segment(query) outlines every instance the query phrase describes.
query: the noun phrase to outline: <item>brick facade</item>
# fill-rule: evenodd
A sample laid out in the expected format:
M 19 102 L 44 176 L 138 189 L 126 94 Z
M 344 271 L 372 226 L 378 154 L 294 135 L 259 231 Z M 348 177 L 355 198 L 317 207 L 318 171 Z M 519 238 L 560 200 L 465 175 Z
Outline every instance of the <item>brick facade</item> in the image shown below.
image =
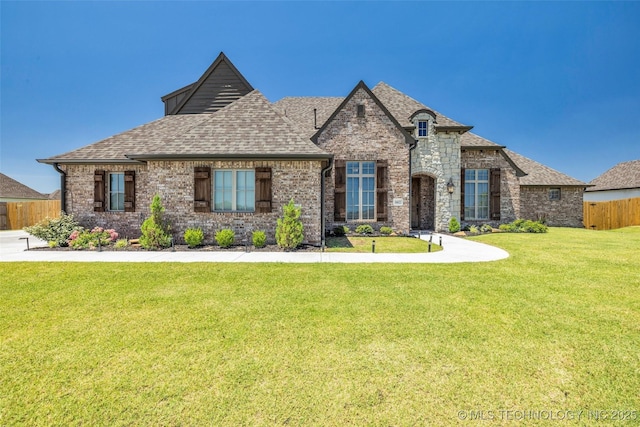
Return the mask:
M 583 225 L 583 187 L 558 187 L 536 186 L 522 186 L 520 189 L 520 218 L 526 219 L 537 220 L 544 219 L 549 226 L 577 227 L 582 229 Z M 550 200 L 549 193 L 551 188 L 560 188 L 560 200 Z
M 402 132 L 364 89 L 358 89 L 318 137 L 318 146 L 328 152 L 334 154 L 334 160 L 357 161 L 369 161 L 386 160 L 388 164 L 388 187 L 387 200 L 388 220 L 380 223 L 375 220 L 338 222 L 334 220 L 334 197 L 335 167 L 325 182 L 326 205 L 325 216 L 328 231 L 337 225 L 346 225 L 353 229 L 360 223 L 372 224 L 376 229 L 382 226 L 388 226 L 399 232 L 410 232 L 409 211 L 410 207 L 409 198 L 409 147 Z M 358 105 L 364 105 L 364 116 L 359 118 L 357 114 Z
M 203 228 L 206 243 L 213 243 L 215 232 L 228 227 L 235 231 L 237 241 L 255 230 L 265 230 L 269 244 L 275 242 L 276 219 L 282 216 L 282 208 L 291 199 L 302 208 L 301 220 L 304 226 L 305 243 L 319 244 L 321 235 L 320 212 L 320 192 L 312 189 L 320 189 L 320 176 L 322 165 L 320 161 L 206 161 L 202 162 L 180 161 L 162 161 L 136 165 L 63 165 L 67 178 L 67 213 L 73 214 L 85 228 L 97 226 L 116 229 L 122 236 L 133 238 L 140 236 L 140 225 L 150 214 L 150 205 L 154 195 L 159 194 L 166 210 L 165 216 L 170 222 L 176 243 L 182 243 L 184 231 L 191 227 Z M 272 213 L 214 212 L 199 213 L 194 211 L 194 167 L 205 166 L 215 169 L 252 169 L 258 167 L 269 167 L 272 171 Z M 94 188 L 93 175 L 96 168 L 109 172 L 121 172 L 133 169 L 136 173 L 136 212 L 94 212 Z

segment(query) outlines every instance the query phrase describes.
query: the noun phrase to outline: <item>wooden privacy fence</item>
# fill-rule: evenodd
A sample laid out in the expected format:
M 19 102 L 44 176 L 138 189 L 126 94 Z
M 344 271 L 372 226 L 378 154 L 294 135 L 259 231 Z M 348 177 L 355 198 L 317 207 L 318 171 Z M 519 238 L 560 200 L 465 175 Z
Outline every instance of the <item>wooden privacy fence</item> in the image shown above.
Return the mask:
M 24 227 L 33 225 L 48 217 L 51 218 L 56 218 L 60 216 L 61 206 L 60 200 L 38 200 L 40 201 L 17 202 L 0 202 L 0 229 L 5 230 L 18 230 Z
M 601 202 L 583 202 L 583 206 L 584 224 L 587 229 L 606 230 L 619 228 L 636 225 L 640 225 L 640 198 L 627 199 Z

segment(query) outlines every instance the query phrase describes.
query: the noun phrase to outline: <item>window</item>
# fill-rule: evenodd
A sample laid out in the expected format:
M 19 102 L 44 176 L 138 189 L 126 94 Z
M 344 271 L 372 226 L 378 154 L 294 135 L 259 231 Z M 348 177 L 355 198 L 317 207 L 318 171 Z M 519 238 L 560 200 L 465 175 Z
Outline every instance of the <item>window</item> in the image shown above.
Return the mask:
M 108 189 L 109 211 L 114 211 L 121 212 L 125 210 L 125 183 L 124 173 L 109 173 L 109 185 Z
M 216 170 L 214 174 L 214 211 L 230 211 L 253 212 L 255 209 L 255 172 L 252 170 Z
M 422 120 L 418 121 L 418 137 L 426 137 L 428 134 L 428 121 L 427 121 Z
M 561 192 L 560 188 L 550 188 L 549 191 L 549 200 L 554 201 L 560 200 L 561 198 Z
M 465 169 L 465 176 L 464 201 L 464 218 L 470 220 L 480 220 L 489 218 L 489 169 Z
M 346 194 L 347 206 L 347 220 L 375 220 L 375 177 L 376 166 L 375 162 L 347 162 L 346 166 L 347 172 Z
M 357 107 L 357 117 L 365 117 L 365 105 L 363 104 L 358 104 Z

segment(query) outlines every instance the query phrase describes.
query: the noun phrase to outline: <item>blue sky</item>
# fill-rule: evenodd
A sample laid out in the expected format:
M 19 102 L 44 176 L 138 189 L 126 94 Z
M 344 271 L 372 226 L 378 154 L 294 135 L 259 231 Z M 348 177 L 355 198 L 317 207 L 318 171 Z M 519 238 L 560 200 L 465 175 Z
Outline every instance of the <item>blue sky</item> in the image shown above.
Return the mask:
M 59 176 L 52 167 L 34 161 L 84 146 L 163 116 L 161 96 L 197 80 L 222 50 L 252 85 L 273 102 L 287 96 L 346 96 L 361 79 L 372 88 L 381 80 L 459 122 L 474 126 L 475 133 L 583 181 L 589 181 L 617 163 L 640 158 L 640 2 L 203 2 L 54 2 L 1 1 L 1 144 L 0 171 L 41 192 L 50 192 L 59 187 Z

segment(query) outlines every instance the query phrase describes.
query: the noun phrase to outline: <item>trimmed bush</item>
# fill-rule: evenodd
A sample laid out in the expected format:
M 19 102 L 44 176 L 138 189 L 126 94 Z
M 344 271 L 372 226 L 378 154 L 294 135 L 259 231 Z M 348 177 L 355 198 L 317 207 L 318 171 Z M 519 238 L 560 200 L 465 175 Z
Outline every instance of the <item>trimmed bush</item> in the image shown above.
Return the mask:
M 333 232 L 335 236 L 340 237 L 344 236 L 348 231 L 345 231 L 349 229 L 348 228 L 344 226 L 336 226 L 335 228 L 334 226 Z
M 81 231 L 82 228 L 72 215 L 68 215 L 62 212 L 59 218 L 47 218 L 33 226 L 25 227 L 24 230 L 31 235 L 40 239 L 48 242 L 50 247 L 54 241 L 55 246 L 65 247 L 69 245 L 68 240 L 71 234 L 75 231 Z
M 262 248 L 266 246 L 266 233 L 263 231 L 253 231 L 252 236 L 252 242 L 254 247 L 258 248 Z
M 540 222 L 529 220 L 519 219 L 509 224 L 501 224 L 498 228 L 502 231 L 509 232 L 532 233 L 545 233 L 548 231 L 548 227 L 544 224 Z
M 380 233 L 384 235 L 388 235 L 392 234 L 393 231 L 391 227 L 383 226 L 380 229 Z
M 229 229 L 224 229 L 217 231 L 215 235 L 215 239 L 219 246 L 223 248 L 228 248 L 234 244 L 235 238 L 235 234 L 233 230 Z
M 183 237 L 185 241 L 190 248 L 194 248 L 202 244 L 204 238 L 204 234 L 201 228 L 188 228 L 185 232 Z
M 374 230 L 373 229 L 371 225 L 367 224 L 362 224 L 358 226 L 357 225 L 355 232 L 358 234 L 372 234 Z
M 127 239 L 125 238 L 121 239 L 119 239 L 115 242 L 114 247 L 116 249 L 123 249 L 127 247 L 128 247 L 129 243 Z
M 144 221 L 141 227 L 142 234 L 139 241 L 142 248 L 154 250 L 169 247 L 171 243 L 170 227 L 164 219 L 164 215 L 165 209 L 162 205 L 160 196 L 156 194 L 152 200 L 151 209 L 151 216 Z
M 276 237 L 276 241 L 279 246 L 285 249 L 290 250 L 297 248 L 302 242 L 304 238 L 303 229 L 303 225 L 300 219 L 301 209 L 295 206 L 293 199 L 291 199 L 289 203 L 283 207 L 283 217 L 277 219 Z
M 455 233 L 460 231 L 460 224 L 456 217 L 452 217 L 449 221 L 449 232 L 451 233 Z

